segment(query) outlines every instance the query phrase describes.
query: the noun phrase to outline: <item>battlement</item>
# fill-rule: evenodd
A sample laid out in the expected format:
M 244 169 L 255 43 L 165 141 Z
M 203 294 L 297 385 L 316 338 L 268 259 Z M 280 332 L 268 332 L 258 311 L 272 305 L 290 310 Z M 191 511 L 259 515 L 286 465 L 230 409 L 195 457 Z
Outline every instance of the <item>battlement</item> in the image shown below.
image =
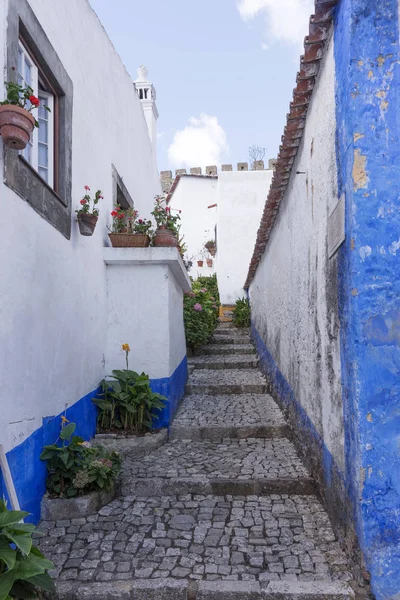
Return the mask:
M 193 176 L 212 177 L 218 177 L 218 169 L 216 165 L 212 165 L 210 166 L 206 166 L 203 174 L 201 167 L 196 167 L 190 168 L 188 174 L 187 169 L 177 169 L 175 172 L 175 177 L 187 175 Z M 174 180 L 172 170 L 160 171 L 160 179 L 163 192 L 167 194 L 170 192 Z M 249 169 L 248 162 L 241 162 L 237 163 L 237 171 L 261 170 L 265 170 L 264 161 L 262 160 L 258 160 L 253 163 L 253 167 Z M 221 172 L 228 172 L 234 170 L 232 164 L 223 164 L 221 167 Z M 273 170 L 277 159 L 269 159 L 267 170 Z

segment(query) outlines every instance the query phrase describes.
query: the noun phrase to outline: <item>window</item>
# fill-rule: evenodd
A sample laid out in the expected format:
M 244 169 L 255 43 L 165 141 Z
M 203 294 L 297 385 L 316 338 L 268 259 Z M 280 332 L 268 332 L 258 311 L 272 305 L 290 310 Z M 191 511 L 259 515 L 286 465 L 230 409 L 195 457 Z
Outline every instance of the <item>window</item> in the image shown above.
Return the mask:
M 52 188 L 54 185 L 54 94 L 46 91 L 46 85 L 44 82 L 44 77 L 40 70 L 31 57 L 23 43 L 20 40 L 18 51 L 19 55 L 18 68 L 18 80 L 21 85 L 29 85 L 33 90 L 33 94 L 38 97 L 40 101 L 40 105 L 38 109 L 34 114 L 39 124 L 39 128 L 35 128 L 29 144 L 21 153 L 24 158 Z M 49 107 L 50 113 L 43 107 L 45 106 Z
M 27 0 L 8 0 L 7 33 L 7 69 L 6 80 L 11 80 L 16 76 L 13 67 L 17 67 L 19 82 L 29 84 L 42 105 L 33 113 L 40 126 L 34 129 L 31 142 L 23 152 L 19 153 L 4 147 L 4 182 L 31 206 L 39 214 L 69 240 L 71 231 L 72 142 L 73 88 L 73 84 L 60 59 Z M 44 106 L 48 106 L 52 112 L 45 111 Z

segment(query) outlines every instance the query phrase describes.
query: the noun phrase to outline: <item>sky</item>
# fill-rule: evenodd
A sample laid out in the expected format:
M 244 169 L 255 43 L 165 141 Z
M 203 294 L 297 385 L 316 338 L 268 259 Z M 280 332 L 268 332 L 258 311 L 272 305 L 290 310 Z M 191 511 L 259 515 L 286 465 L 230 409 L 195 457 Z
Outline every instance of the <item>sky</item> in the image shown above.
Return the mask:
M 144 64 L 148 70 L 148 77 L 156 87 L 159 116 L 157 125 L 159 170 L 182 168 L 249 161 L 249 147 L 255 145 L 265 148 L 265 161 L 276 156 L 285 123 L 297 71 L 304 37 L 308 31 L 308 20 L 313 11 L 314 0 L 203 0 L 199 3 L 192 0 L 90 0 L 90 1 L 133 80 L 137 78 L 137 68 Z

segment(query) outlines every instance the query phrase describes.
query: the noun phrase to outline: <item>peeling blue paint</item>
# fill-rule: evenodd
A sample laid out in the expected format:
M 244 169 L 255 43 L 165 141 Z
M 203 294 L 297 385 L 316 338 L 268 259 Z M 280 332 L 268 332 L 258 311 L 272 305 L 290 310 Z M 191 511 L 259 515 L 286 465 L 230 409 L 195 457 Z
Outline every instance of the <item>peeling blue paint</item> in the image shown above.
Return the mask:
M 339 182 L 339 193 L 346 196 L 346 241 L 340 252 L 340 296 L 341 348 L 345 433 L 346 479 L 353 508 L 357 533 L 372 580 L 372 589 L 378 600 L 394 600 L 400 589 L 400 276 L 400 256 L 395 256 L 399 248 L 400 216 L 399 204 L 400 188 L 400 72 L 398 0 L 341 0 L 336 11 L 334 32 L 336 81 L 337 151 Z M 367 255 L 359 250 L 368 246 L 372 251 Z

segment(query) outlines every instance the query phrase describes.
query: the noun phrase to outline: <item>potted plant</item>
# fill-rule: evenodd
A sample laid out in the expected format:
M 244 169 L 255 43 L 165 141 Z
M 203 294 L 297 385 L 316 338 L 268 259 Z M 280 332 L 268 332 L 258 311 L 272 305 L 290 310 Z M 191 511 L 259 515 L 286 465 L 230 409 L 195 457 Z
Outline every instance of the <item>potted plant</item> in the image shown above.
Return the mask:
M 82 438 L 74 435 L 76 424 L 70 422 L 62 415 L 61 420 L 61 430 L 58 438 L 54 444 L 44 446 L 40 459 L 46 462 L 48 473 L 46 483 L 47 493 L 42 502 L 42 518 L 54 520 L 84 516 L 95 512 L 114 498 L 114 484 L 120 469 L 121 461 L 119 454 L 115 452 L 110 452 L 100 446 L 93 446 Z
M 213 257 L 215 256 L 216 252 L 216 244 L 214 240 L 210 240 L 205 243 L 205 247 L 211 255 Z
M 179 222 L 180 218 L 180 211 L 176 211 L 175 216 L 171 212 L 171 208 L 165 205 L 165 198 L 162 196 L 156 196 L 154 209 L 152 213 L 157 224 L 157 229 L 153 241 L 154 246 L 159 247 L 168 246 L 173 247 L 177 247 L 179 242 L 178 238 L 179 234 L 180 226 Z
M 34 128 L 39 126 L 38 122 L 31 113 L 35 109 L 39 107 L 40 103 L 39 99 L 33 94 L 33 89 L 29 86 L 22 86 L 17 83 L 11 82 L 5 82 L 7 95 L 5 100 L 0 103 L 0 134 L 5 145 L 16 150 L 21 150 L 25 148 L 29 141 Z M 50 112 L 49 107 L 43 105 L 43 108 Z M 15 67 L 11 68 L 15 71 Z
M 148 247 L 150 243 L 150 237 L 152 225 L 150 220 L 146 221 L 138 218 L 138 212 L 132 207 L 125 209 L 116 204 L 111 214 L 113 219 L 112 226 L 109 235 L 110 240 L 113 247 Z
M 148 375 L 130 370 L 128 360 L 130 349 L 129 344 L 122 344 L 122 350 L 125 354 L 126 369 L 112 371 L 112 375 L 102 381 L 102 395 L 92 400 L 99 409 L 97 425 L 97 434 L 95 440 L 99 439 L 109 447 L 113 447 L 122 453 L 128 450 L 137 452 L 142 450 L 157 447 L 167 440 L 167 430 L 152 429 L 159 417 L 157 413 L 165 407 L 166 398 L 152 391 Z M 149 435 L 152 430 L 155 435 Z
M 212 258 L 208 258 L 206 259 L 207 267 L 211 268 L 213 265 L 213 260 Z
M 22 522 L 30 514 L 24 511 L 8 510 L 5 501 L 0 499 L 0 598 L 12 599 L 19 598 L 37 598 L 42 597 L 41 592 L 55 593 L 55 586 L 47 570 L 55 569 L 55 565 L 45 557 L 33 543 L 32 536 L 37 532 L 34 524 Z
M 81 235 L 86 236 L 92 236 L 97 223 L 99 212 L 97 206 L 99 199 L 103 199 L 103 197 L 100 190 L 97 190 L 93 199 L 93 206 L 92 211 L 90 206 L 92 201 L 91 197 L 88 193 L 90 190 L 89 186 L 85 185 L 84 188 L 86 193 L 80 201 L 81 207 L 75 211 L 77 215 L 77 219 Z
M 204 261 L 203 259 L 199 259 L 198 261 L 197 259 L 197 266 L 201 268 L 202 266 L 203 268 Z

